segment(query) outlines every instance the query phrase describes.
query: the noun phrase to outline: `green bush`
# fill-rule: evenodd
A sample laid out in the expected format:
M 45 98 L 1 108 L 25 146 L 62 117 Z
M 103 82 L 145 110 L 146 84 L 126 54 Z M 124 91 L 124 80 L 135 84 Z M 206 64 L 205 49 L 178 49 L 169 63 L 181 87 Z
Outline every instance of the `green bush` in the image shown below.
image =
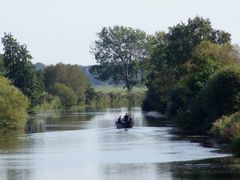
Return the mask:
M 235 153 L 236 152 L 239 156 L 240 152 L 240 122 L 239 122 L 235 123 L 237 122 L 233 123 L 232 127 L 233 133 L 231 140 L 232 144 L 232 147 Z M 238 120 L 240 121 L 240 119 Z
M 206 113 L 208 122 L 211 123 L 218 118 L 224 115 L 229 115 L 239 110 L 240 110 L 240 68 L 238 67 L 229 67 L 227 68 L 222 70 L 214 75 L 207 84 L 206 88 L 203 91 L 201 95 L 202 99 L 202 107 L 203 109 Z
M 28 101 L 27 97 L 25 97 L 21 91 L 12 85 L 11 85 L 10 81 L 5 78 L 1 76 L 0 77 L 0 129 L 9 129 L 24 128 L 27 117 Z
M 189 101 L 188 106 L 181 113 L 178 113 L 177 122 L 182 129 L 187 133 L 202 134 L 207 132 L 211 129 L 212 125 L 215 121 L 217 119 L 225 115 L 227 116 L 235 112 L 240 110 L 240 67 L 228 67 L 218 72 L 208 81 L 206 85 L 201 91 L 197 97 Z M 219 122 L 219 127 L 222 122 Z
M 65 85 L 61 83 L 54 83 L 54 84 L 51 89 L 51 94 L 58 96 L 59 96 L 61 103 L 64 107 L 68 108 L 77 104 L 78 97 L 77 96 L 72 89 Z
M 90 105 L 95 99 L 97 94 L 95 90 L 93 90 L 95 89 L 89 86 L 86 90 L 85 93 L 85 105 Z
M 226 116 L 222 116 L 222 117 L 216 120 L 213 125 L 212 129 L 209 131 L 216 137 L 217 137 L 218 140 L 225 140 L 223 141 L 227 140 L 227 141 L 229 140 L 229 136 L 227 134 L 229 133 L 227 133 L 229 129 L 231 123 L 231 119 L 230 118 Z
M 90 83 L 83 71 L 81 67 L 78 65 L 72 65 L 68 64 L 58 63 L 59 64 L 47 66 L 44 71 L 45 73 L 45 77 L 44 75 L 46 91 L 51 94 L 52 86 L 54 86 L 54 83 L 59 83 L 63 84 L 69 88 L 74 92 L 78 99 L 78 105 L 84 104 L 85 102 L 85 92 L 90 85 Z
M 179 127 L 183 130 L 183 133 L 190 134 L 205 134 L 207 128 L 205 127 L 209 125 L 205 122 L 205 118 L 206 114 L 203 111 L 201 107 L 200 99 L 198 97 L 197 99 L 191 100 L 187 106 L 178 111 L 178 113 L 175 119 L 175 121 Z
M 34 108 L 34 111 L 38 112 L 41 111 L 46 111 L 50 110 L 61 109 L 62 107 L 62 105 L 59 97 L 58 96 L 54 96 L 50 94 L 46 94 L 44 97 L 44 99 L 43 103 L 39 105 Z
M 167 110 L 167 115 L 169 119 L 173 119 L 178 118 L 175 116 L 180 116 L 180 112 L 181 114 L 183 110 L 185 105 L 190 102 L 187 100 L 191 99 L 189 97 L 190 91 L 186 88 L 179 86 L 177 86 L 170 91 L 169 96 L 169 102 Z
M 226 128 L 224 136 L 227 138 L 229 138 L 232 142 L 236 142 L 236 141 L 240 140 L 240 112 L 237 112 L 233 114 L 229 117 L 230 121 Z M 227 135 L 226 133 L 228 130 L 229 132 L 228 131 L 229 136 L 225 136 Z
M 215 123 L 213 125 L 211 132 L 215 137 L 218 140 L 220 140 L 220 142 L 230 142 L 234 151 L 234 152 L 239 153 L 240 147 L 240 112 L 237 112 L 228 117 L 226 116 L 222 116 L 221 118 L 217 119 Z

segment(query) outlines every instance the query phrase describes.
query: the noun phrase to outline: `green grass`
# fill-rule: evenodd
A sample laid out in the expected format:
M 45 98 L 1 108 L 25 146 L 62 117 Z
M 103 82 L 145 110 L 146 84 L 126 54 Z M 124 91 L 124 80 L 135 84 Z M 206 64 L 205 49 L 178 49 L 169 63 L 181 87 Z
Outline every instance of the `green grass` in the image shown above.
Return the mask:
M 111 93 L 118 93 L 123 94 L 121 95 L 127 94 L 127 89 L 120 86 L 95 86 L 94 88 L 96 92 Z M 148 89 L 144 86 L 140 86 L 142 87 L 134 87 L 131 92 L 134 93 L 139 94 L 137 93 L 141 94 L 145 94 L 145 93 L 147 90 Z

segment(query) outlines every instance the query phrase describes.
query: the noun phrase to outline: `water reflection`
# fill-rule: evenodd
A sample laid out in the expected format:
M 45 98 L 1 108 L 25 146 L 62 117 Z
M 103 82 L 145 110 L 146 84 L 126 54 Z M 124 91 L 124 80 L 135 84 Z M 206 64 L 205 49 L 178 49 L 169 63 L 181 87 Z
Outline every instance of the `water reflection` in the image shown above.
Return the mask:
M 155 119 L 147 119 L 138 107 L 130 110 L 125 107 L 120 109 L 106 109 L 105 111 L 93 112 L 57 112 L 49 114 L 39 114 L 31 118 L 26 127 L 28 134 L 20 133 L 9 135 L 4 135 L 0 137 L 0 179 L 11 179 L 15 180 L 22 179 L 40 180 L 45 179 L 55 180 L 68 179 L 112 179 L 116 180 L 121 179 L 131 179 L 135 178 L 139 180 L 146 179 L 173 179 L 179 177 L 188 177 L 185 170 L 189 170 L 187 165 L 181 163 L 184 161 L 188 163 L 193 160 L 222 157 L 226 155 L 217 153 L 211 148 L 204 148 L 198 143 L 193 143 L 185 139 L 180 140 L 174 135 L 170 134 L 171 127 L 166 127 L 167 121 L 162 121 Z M 133 117 L 135 125 L 133 129 L 126 130 L 122 129 L 115 129 L 114 122 L 119 115 L 124 115 L 127 111 Z
M 223 158 L 219 158 L 215 159 L 209 159 L 198 161 L 184 162 L 176 163 L 172 163 L 170 164 L 172 175 L 172 179 L 189 179 L 214 180 L 225 179 L 238 180 L 240 176 L 240 169 L 232 164 L 227 163 L 228 160 L 226 160 Z M 162 169 L 162 165 L 160 164 L 158 165 L 159 169 Z
M 27 157 L 21 154 L 28 151 L 25 151 L 30 147 L 31 147 L 33 142 L 30 141 L 22 131 L 16 131 L 18 132 L 1 133 L 0 136 L 0 174 L 1 180 L 8 179 L 19 180 L 26 179 L 26 180 L 30 179 L 31 167 L 31 162 L 30 162 L 28 157 Z
M 50 114 L 38 114 L 32 117 L 30 117 L 26 125 L 26 132 L 29 133 L 43 132 L 52 131 L 76 130 L 79 129 L 87 129 L 91 118 L 98 115 L 98 113 L 94 113 L 90 112 L 86 113 L 68 112 L 54 112 Z

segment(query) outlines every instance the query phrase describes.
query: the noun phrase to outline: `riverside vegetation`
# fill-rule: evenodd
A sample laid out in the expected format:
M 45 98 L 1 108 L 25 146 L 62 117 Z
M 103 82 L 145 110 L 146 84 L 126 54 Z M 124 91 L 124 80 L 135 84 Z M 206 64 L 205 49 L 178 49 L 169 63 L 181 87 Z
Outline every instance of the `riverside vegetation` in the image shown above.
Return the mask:
M 25 125 L 25 121 L 27 117 L 28 100 L 27 97 L 25 97 L 21 91 L 12 85 L 11 85 L 10 81 L 5 78 L 0 76 L 0 113 L 0 127 L 4 130 L 10 129 L 14 129 L 17 127 L 24 127 Z
M 32 57 L 27 49 L 27 45 L 22 45 L 10 34 L 5 33 L 2 39 L 3 49 L 4 54 L 0 55 L 0 83 L 1 89 L 0 98 L 1 102 L 0 121 L 0 129 L 5 130 L 10 129 L 23 128 L 27 118 L 27 114 L 39 111 L 53 110 L 57 109 L 78 110 L 82 110 L 89 107 L 93 108 L 114 107 L 129 104 L 127 103 L 140 105 L 144 97 L 144 90 L 140 92 L 135 88 L 130 92 L 127 93 L 115 87 L 107 86 L 108 91 L 104 90 L 99 90 L 99 88 L 94 88 L 85 74 L 81 66 L 59 63 L 55 65 L 46 66 L 41 64 L 41 65 L 35 68 L 31 61 Z
M 186 24 L 182 22 L 169 28 L 168 32 L 158 32 L 153 35 L 149 35 L 140 30 L 121 26 L 105 27 L 97 34 L 97 38 L 91 46 L 91 51 L 98 63 L 90 68 L 90 72 L 98 79 L 112 85 L 118 85 L 128 89 L 124 92 L 111 90 L 111 92 L 93 86 L 80 66 L 60 63 L 36 70 L 31 62 L 32 58 L 25 44 L 21 46 L 11 34 L 4 34 L 2 41 L 5 52 L 0 57 L 0 75 L 10 80 L 2 80 L 10 87 L 14 86 L 26 96 L 22 100 L 23 108 L 30 112 L 60 108 L 70 109 L 72 108 L 117 106 L 128 102 L 140 104 L 144 98 L 142 105 L 144 111 L 156 110 L 166 115 L 171 120 L 186 134 L 206 134 L 210 133 L 219 139 L 232 143 L 235 148 L 240 146 L 239 139 L 240 130 L 239 126 L 240 96 L 240 46 L 231 44 L 231 35 L 227 32 L 213 28 L 209 20 L 199 17 L 189 19 Z M 144 90 L 134 91 L 135 86 L 147 86 L 146 97 Z M 1 93 L 0 97 L 5 98 L 7 103 L 9 97 Z M 3 122 L 7 120 L 8 116 L 0 116 Z M 1 128 L 5 127 L 7 123 L 1 123 Z M 21 117 L 26 117 L 24 112 Z
M 153 49 L 150 59 L 147 63 L 148 70 L 147 79 L 147 94 L 142 106 L 144 110 L 157 110 L 167 115 L 168 118 L 176 123 L 183 133 L 190 134 L 205 134 L 212 133 L 216 137 L 221 139 L 224 135 L 232 143 L 237 144 L 239 136 L 240 129 L 237 122 L 240 122 L 239 116 L 231 114 L 240 112 L 240 70 L 239 65 L 240 59 L 239 46 L 231 44 L 231 35 L 225 31 L 213 29 L 209 20 L 198 17 L 193 19 L 189 19 L 187 23 L 180 23 L 175 26 L 169 28 L 168 32 L 161 32 L 156 34 L 153 39 Z

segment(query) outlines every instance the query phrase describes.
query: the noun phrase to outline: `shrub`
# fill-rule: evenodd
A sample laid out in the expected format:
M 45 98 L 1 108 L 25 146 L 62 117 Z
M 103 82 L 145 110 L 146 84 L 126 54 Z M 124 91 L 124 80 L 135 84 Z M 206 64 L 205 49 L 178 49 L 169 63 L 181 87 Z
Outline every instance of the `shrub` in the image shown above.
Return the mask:
M 229 140 L 226 133 L 227 133 L 226 129 L 229 129 L 229 127 L 231 123 L 231 122 L 230 118 L 226 116 L 222 116 L 221 118 L 217 119 L 214 123 L 212 128 L 210 132 L 216 137 L 220 140 Z
M 62 106 L 60 99 L 58 96 L 54 96 L 50 94 L 46 94 L 44 97 L 44 99 L 43 103 L 39 105 L 34 108 L 34 111 L 44 111 L 51 110 L 60 109 Z
M 221 140 L 221 142 L 230 142 L 232 145 L 234 152 L 235 152 L 239 153 L 240 147 L 240 112 L 237 112 L 228 117 L 226 116 L 222 116 L 221 118 L 217 119 L 213 126 L 211 130 L 212 134 L 218 139 L 216 140 Z
M 10 81 L 5 78 L 1 76 L 0 77 L 0 129 L 9 129 L 24 128 L 27 117 L 28 101 L 27 97 L 25 97 L 21 91 L 12 85 L 11 85 Z
M 47 66 L 44 71 L 45 73 L 45 86 L 48 93 L 51 93 L 52 87 L 55 83 L 59 83 L 63 84 L 69 88 L 74 92 L 78 99 L 78 104 L 84 104 L 85 102 L 85 92 L 89 86 L 90 85 L 89 81 L 83 71 L 81 67 L 77 65 L 74 65 L 59 63 L 54 66 L 54 65 Z
M 201 134 L 208 132 L 211 128 L 213 123 L 219 118 L 225 115 L 227 116 L 235 112 L 240 110 L 240 67 L 228 67 L 218 72 L 208 81 L 206 85 L 201 91 L 197 97 L 189 102 L 187 108 L 185 108 L 182 116 L 178 116 L 177 122 L 184 131 L 188 133 Z M 219 122 L 219 127 L 216 126 L 217 129 L 220 130 L 221 123 L 225 123 L 220 121 Z M 225 130 L 225 135 L 228 136 L 228 130 Z
M 232 125 L 232 138 L 231 136 L 232 147 L 235 153 L 236 152 L 239 156 L 240 152 L 240 122 L 236 122 Z M 238 120 L 240 121 L 240 119 Z
M 202 107 L 204 111 L 207 115 L 206 119 L 207 119 L 209 124 L 211 124 L 215 120 L 220 117 L 224 115 L 229 115 L 239 110 L 240 110 L 240 97 L 239 99 L 240 93 L 239 95 L 240 89 L 240 68 L 238 67 L 230 67 L 225 69 L 224 69 L 214 75 L 212 79 L 208 82 L 206 87 L 203 91 L 201 95 L 202 99 Z
M 61 83 L 55 83 L 51 89 L 51 93 L 54 95 L 59 96 L 60 100 L 62 105 L 67 108 L 73 106 L 77 104 L 77 100 L 78 98 L 77 96 L 72 89 L 65 85 Z
M 90 105 L 95 99 L 97 94 L 93 88 L 89 86 L 85 92 L 85 105 Z

